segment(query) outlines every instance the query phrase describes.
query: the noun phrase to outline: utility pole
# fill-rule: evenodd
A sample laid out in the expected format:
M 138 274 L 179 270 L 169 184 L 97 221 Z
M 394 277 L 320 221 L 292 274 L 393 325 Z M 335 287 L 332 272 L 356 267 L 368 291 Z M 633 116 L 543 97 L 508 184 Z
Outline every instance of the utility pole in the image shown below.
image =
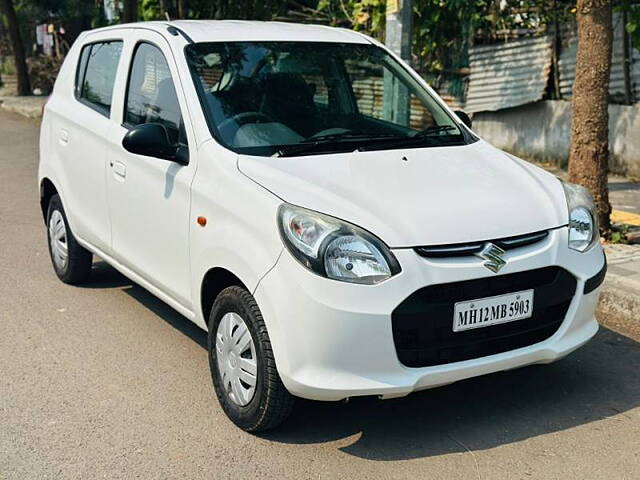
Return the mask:
M 409 64 L 411 64 L 412 26 L 413 0 L 387 0 L 385 38 L 385 43 L 388 48 Z M 384 118 L 388 120 L 402 125 L 409 126 L 410 118 L 410 100 L 407 88 L 385 71 L 383 108 Z

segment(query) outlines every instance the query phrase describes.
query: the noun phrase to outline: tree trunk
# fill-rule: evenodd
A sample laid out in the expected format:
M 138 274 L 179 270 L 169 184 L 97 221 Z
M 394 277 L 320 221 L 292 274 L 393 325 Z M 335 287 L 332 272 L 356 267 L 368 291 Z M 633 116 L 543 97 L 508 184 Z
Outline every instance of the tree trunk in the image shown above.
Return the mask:
M 123 5 L 123 13 L 121 19 L 122 23 L 132 23 L 137 21 L 137 16 L 138 4 L 137 0 L 124 0 Z
M 18 22 L 13 2 L 13 0 L 0 0 L 0 5 L 5 16 L 6 16 L 8 29 L 15 61 L 15 65 L 17 77 L 17 93 L 22 96 L 31 95 L 31 90 L 24 48 L 20 33 Z
M 187 19 L 188 17 L 188 0 L 178 0 L 177 3 L 177 17 L 180 19 Z
M 159 3 L 163 20 L 173 20 L 177 18 L 177 9 L 174 4 L 175 4 L 175 0 L 160 0 Z
M 609 236 L 611 207 L 609 202 L 607 179 L 609 154 L 608 135 L 608 104 L 612 46 L 612 13 L 611 0 L 577 0 L 578 48 L 576 63 L 576 76 L 573 88 L 571 134 L 571 147 L 569 161 L 569 177 L 571 181 L 589 188 L 593 195 L 597 207 L 601 233 L 605 236 Z
M 77 4 L 79 8 L 74 16 L 68 19 L 65 23 L 67 28 L 66 29 L 65 40 L 71 45 L 83 31 L 87 30 L 92 28 L 92 18 L 98 15 L 98 10 L 103 11 L 103 3 L 101 2 L 97 7 L 93 0 L 80 0 Z

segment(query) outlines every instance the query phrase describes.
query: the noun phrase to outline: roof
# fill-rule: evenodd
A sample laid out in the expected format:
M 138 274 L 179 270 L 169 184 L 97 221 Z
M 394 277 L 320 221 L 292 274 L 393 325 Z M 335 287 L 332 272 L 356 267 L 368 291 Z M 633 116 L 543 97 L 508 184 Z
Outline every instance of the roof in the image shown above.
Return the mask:
M 317 25 L 277 22 L 233 20 L 177 20 L 166 22 L 141 22 L 108 27 L 98 30 L 111 30 L 121 28 L 148 28 L 158 31 L 166 31 L 167 27 L 172 26 L 179 28 L 197 43 L 204 42 L 237 41 L 299 41 L 356 43 L 365 44 L 369 43 L 367 37 L 353 31 L 321 25 Z

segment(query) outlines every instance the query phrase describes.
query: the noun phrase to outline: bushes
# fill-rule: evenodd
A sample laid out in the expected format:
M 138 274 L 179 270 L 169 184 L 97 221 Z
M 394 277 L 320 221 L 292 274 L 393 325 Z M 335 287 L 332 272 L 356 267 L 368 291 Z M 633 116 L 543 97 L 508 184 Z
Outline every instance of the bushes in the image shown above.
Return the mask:
M 48 56 L 36 56 L 27 59 L 28 70 L 31 81 L 31 85 L 33 90 L 39 89 L 44 95 L 51 93 L 56 78 L 59 70 L 62 63 L 62 59 Z

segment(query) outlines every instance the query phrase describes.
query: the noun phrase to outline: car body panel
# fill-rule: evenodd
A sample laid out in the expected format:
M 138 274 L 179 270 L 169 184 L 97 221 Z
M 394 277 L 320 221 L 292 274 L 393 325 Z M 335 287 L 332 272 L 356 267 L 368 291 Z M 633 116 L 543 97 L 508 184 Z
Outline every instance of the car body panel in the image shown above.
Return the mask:
M 126 64 L 119 71 L 114 89 L 113 124 L 108 134 L 106 148 L 108 162 L 106 175 L 107 199 L 111 221 L 111 253 L 113 257 L 136 272 L 150 283 L 167 293 L 185 308 L 193 310 L 190 283 L 189 228 L 190 218 L 191 186 L 197 167 L 197 160 L 190 161 L 188 165 L 130 153 L 123 148 L 122 141 L 128 130 L 123 124 L 124 103 L 130 67 L 136 47 L 141 43 L 148 43 L 159 49 L 167 62 L 181 111 L 186 113 L 186 103 L 182 91 L 180 77 L 169 45 L 161 34 L 146 30 L 125 32 L 126 43 L 123 52 Z M 190 124 L 185 121 L 185 129 L 189 147 L 196 143 Z
M 275 266 L 261 282 L 255 294 L 271 336 L 279 372 L 288 389 L 301 397 L 333 401 L 359 395 L 380 395 L 386 398 L 405 395 L 414 391 L 446 384 L 476 375 L 515 368 L 534 363 L 548 363 L 562 357 L 584 343 L 596 333 L 598 326 L 594 316 L 598 295 L 597 291 L 582 295 L 584 282 L 601 269 L 604 263 L 604 256 L 599 244 L 584 254 L 566 249 L 567 228 L 551 230 L 549 237 L 541 243 L 506 252 L 507 265 L 499 274 L 503 275 L 559 264 L 577 278 L 576 294 L 559 330 L 545 341 L 519 349 L 479 358 L 429 367 L 411 368 L 404 366 L 397 358 L 392 331 L 391 312 L 410 294 L 423 287 L 480 278 L 492 279 L 499 277 L 485 268 L 481 259 L 472 256 L 458 259 L 428 259 L 418 256 L 413 249 L 393 249 L 403 272 L 378 285 L 358 285 L 324 279 L 308 271 L 286 251 Z M 291 283 L 296 285 L 295 296 L 291 295 Z
M 567 210 L 562 187 L 557 178 L 540 169 L 525 167 L 522 161 L 513 158 L 484 142 L 477 142 L 465 146 L 371 151 L 295 157 L 257 157 L 241 155 L 239 163 L 242 172 L 290 203 L 327 214 L 353 223 L 380 237 L 390 247 L 419 246 L 492 240 L 556 227 L 567 224 Z
M 284 247 L 275 226 L 278 207 L 281 201 L 237 171 L 237 154 L 220 147 L 213 140 L 202 145 L 198 153 L 199 164 L 198 173 L 192 186 L 192 220 L 190 224 L 190 248 L 192 279 L 191 286 L 194 305 L 200 298 L 203 279 L 211 268 L 224 268 L 238 277 L 250 292 L 254 292 L 260 280 L 275 264 Z M 199 303 L 195 311 L 198 324 L 204 328 L 210 312 L 202 312 Z M 207 218 L 206 228 L 201 226 L 194 220 L 200 216 Z
M 74 96 L 75 65 L 86 37 L 84 34 L 69 52 L 56 82 L 53 93 L 46 104 L 43 122 L 47 130 L 47 140 L 41 144 L 41 152 L 47 152 L 41 158 L 39 178 L 47 177 L 55 184 L 69 210 L 67 217 L 75 233 L 102 249 L 108 249 L 110 242 L 110 223 L 104 178 L 106 161 L 106 141 L 108 133 L 114 126 L 110 119 L 81 103 Z M 96 39 L 121 39 L 110 34 L 94 35 Z M 74 114 L 68 115 L 71 110 Z

